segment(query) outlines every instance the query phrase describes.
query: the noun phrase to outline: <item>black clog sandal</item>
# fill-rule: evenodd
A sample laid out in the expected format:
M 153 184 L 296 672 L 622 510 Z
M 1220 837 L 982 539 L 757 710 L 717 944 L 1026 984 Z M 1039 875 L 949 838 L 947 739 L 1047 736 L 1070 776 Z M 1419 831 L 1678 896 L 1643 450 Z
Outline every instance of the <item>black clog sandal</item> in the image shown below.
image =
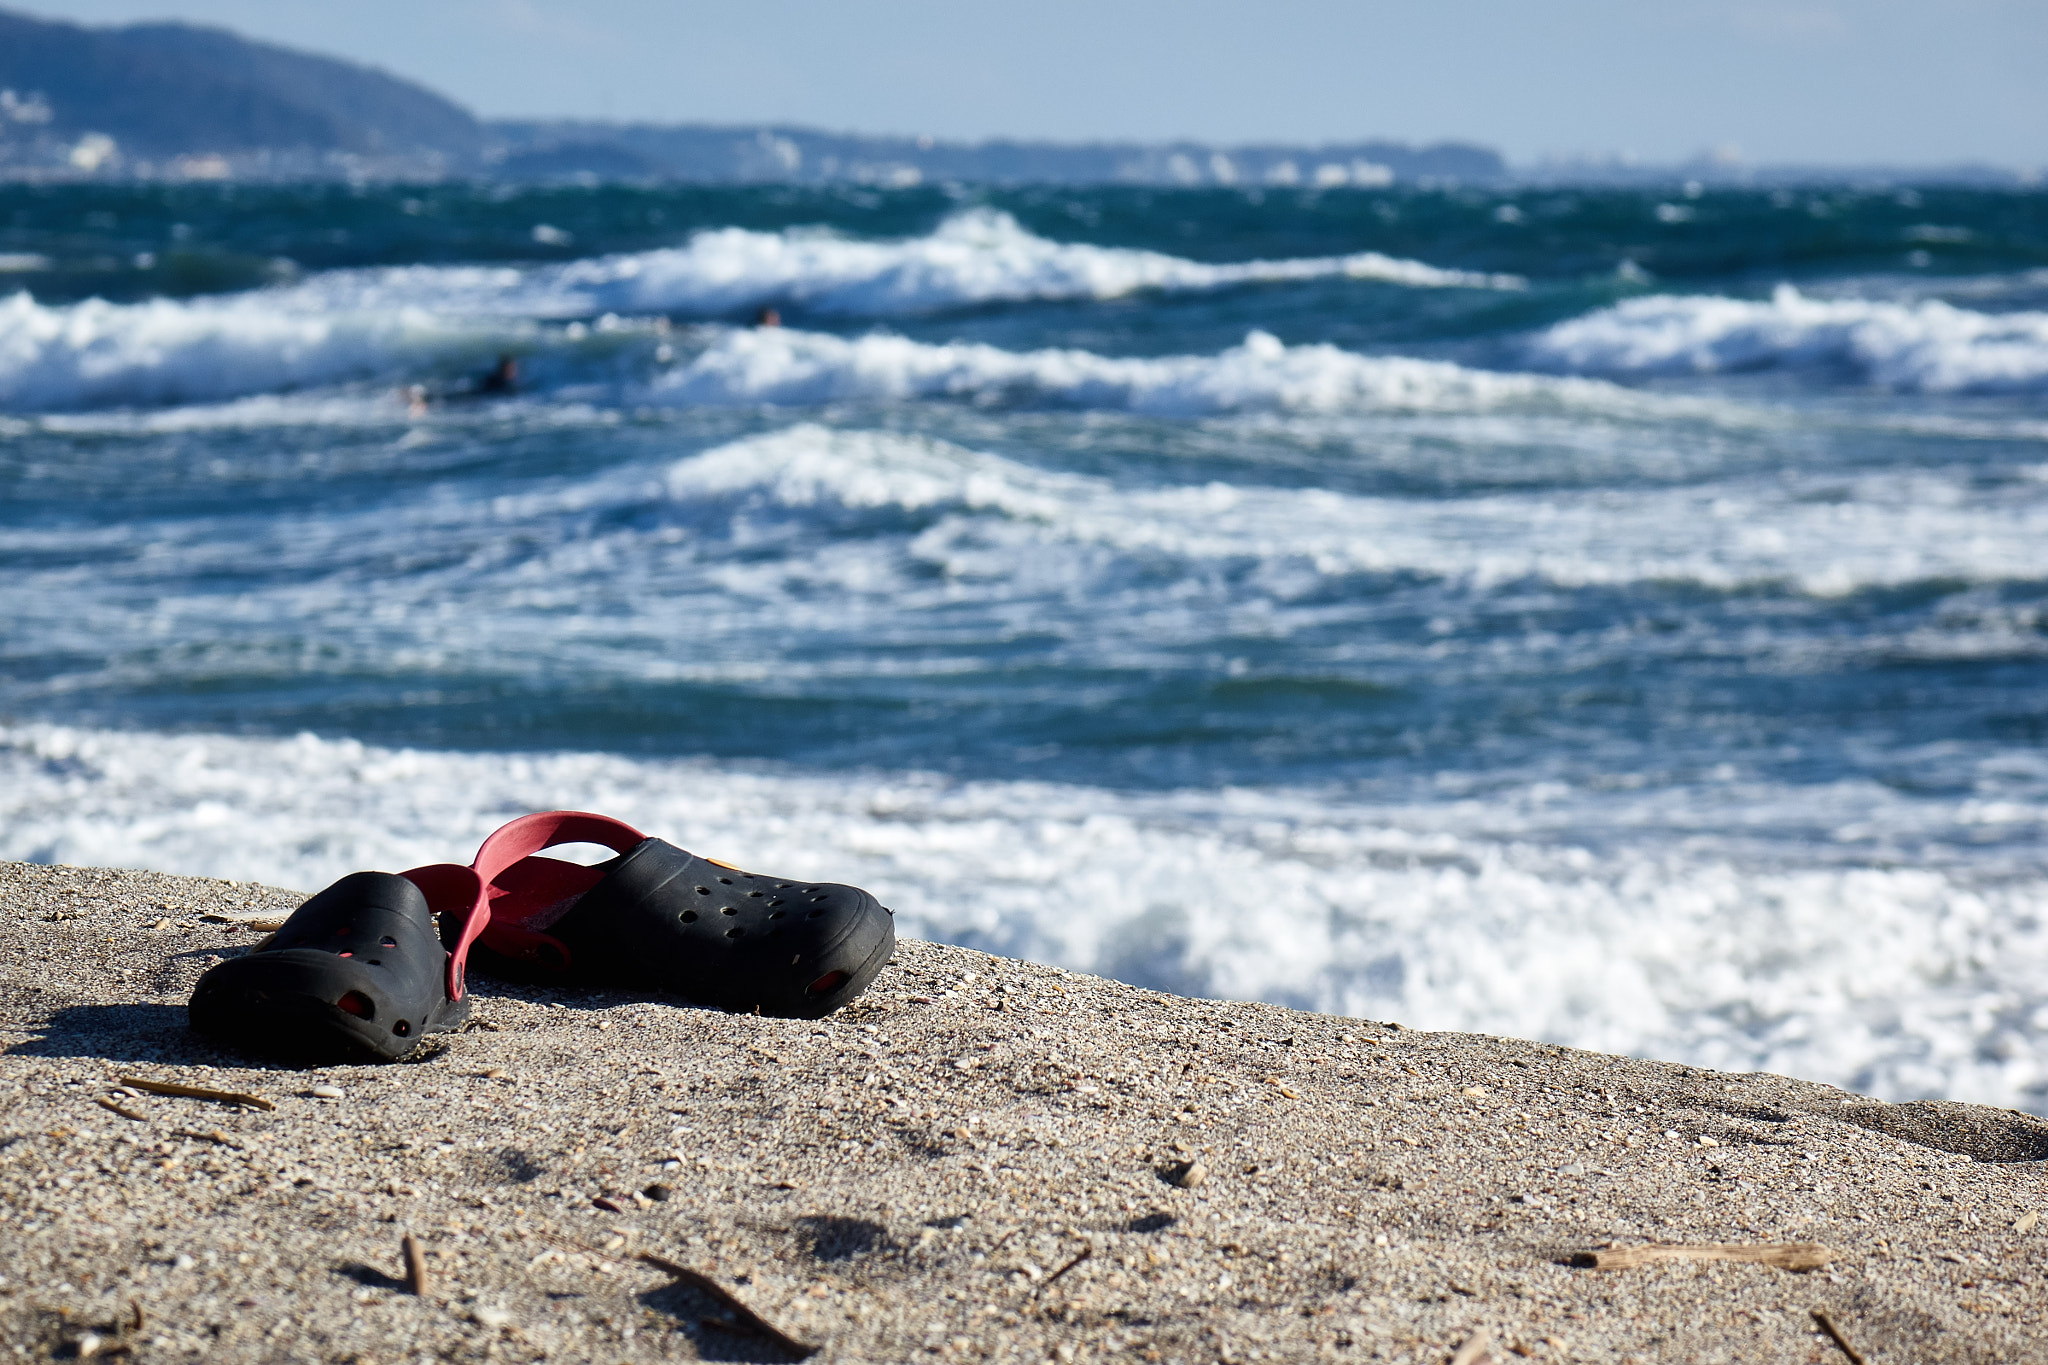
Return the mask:
M 428 1034 L 459 1029 L 471 1011 L 464 984 L 466 958 L 490 916 L 479 881 L 472 869 L 446 863 L 400 873 L 360 872 L 344 877 L 300 906 L 277 931 L 248 953 L 215 965 L 198 980 L 187 1011 L 193 1029 L 218 1040 L 307 1062 L 395 1060 L 414 1050 Z
M 861 888 L 756 875 L 684 851 L 608 817 L 578 812 L 546 812 L 514 820 L 487 839 L 472 866 L 490 903 L 490 920 L 478 938 L 480 961 L 496 961 L 525 975 L 606 984 L 648 984 L 715 1008 L 795 1018 L 823 1018 L 861 994 L 889 960 L 895 944 L 892 913 Z M 536 855 L 548 847 L 590 842 L 611 848 L 619 857 L 588 867 Z

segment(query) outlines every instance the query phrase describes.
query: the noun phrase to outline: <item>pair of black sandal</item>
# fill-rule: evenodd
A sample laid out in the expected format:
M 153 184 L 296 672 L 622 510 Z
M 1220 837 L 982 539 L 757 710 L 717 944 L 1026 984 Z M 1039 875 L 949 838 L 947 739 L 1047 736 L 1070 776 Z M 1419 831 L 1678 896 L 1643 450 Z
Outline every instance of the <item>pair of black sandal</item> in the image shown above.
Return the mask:
M 548 811 L 514 820 L 487 838 L 472 865 L 436 864 L 397 874 L 358 871 L 313 896 L 253 951 L 210 968 L 199 980 L 189 1005 L 190 1024 L 208 1037 L 310 1060 L 393 1060 L 413 1051 L 427 1034 L 458 1030 L 470 1015 L 464 976 L 472 956 L 489 970 L 527 980 L 658 987 L 708 1007 L 786 1017 L 823 1018 L 860 995 L 888 961 L 895 943 L 891 912 L 858 887 L 755 875 L 687 852 L 602 815 Z M 601 844 L 618 855 L 593 867 L 540 856 L 546 848 L 575 843 Z

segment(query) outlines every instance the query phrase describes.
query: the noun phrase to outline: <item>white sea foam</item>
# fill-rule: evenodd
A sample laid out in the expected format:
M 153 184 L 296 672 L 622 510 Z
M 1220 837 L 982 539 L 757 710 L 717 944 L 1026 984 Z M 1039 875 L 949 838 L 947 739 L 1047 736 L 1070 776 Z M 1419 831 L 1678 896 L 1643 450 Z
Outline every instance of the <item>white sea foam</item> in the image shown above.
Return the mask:
M 695 405 L 764 403 L 809 406 L 839 401 L 933 398 L 1048 403 L 1167 416 L 1195 416 L 1242 411 L 1331 412 L 1482 410 L 1511 404 L 1641 411 L 1654 405 L 1624 389 L 1600 381 L 1488 372 L 1451 363 L 1396 356 L 1366 356 L 1326 344 L 1287 346 L 1268 333 L 1252 331 L 1242 344 L 1216 355 L 1120 358 L 1070 348 L 1015 352 L 977 343 L 928 344 L 885 333 L 852 338 L 780 328 L 727 332 L 687 362 L 661 376 L 647 390 L 648 401 Z
M 1850 476 L 1751 475 L 1699 486 L 1521 490 L 1461 498 L 1415 498 L 1224 482 L 1132 484 L 904 434 L 800 425 L 686 456 L 576 472 L 476 500 L 448 490 L 414 500 L 251 518 L 231 507 L 199 509 L 153 524 L 146 556 L 120 553 L 133 534 L 123 526 L 29 525 L 0 533 L 0 554 L 16 558 L 15 641 L 68 657 L 107 658 L 108 675 L 19 676 L 9 690 L 22 699 L 123 682 L 123 669 L 291 677 L 306 669 L 534 675 L 706 682 L 763 677 L 762 638 L 847 633 L 910 650 L 920 672 L 969 665 L 988 641 L 1020 634 L 1072 635 L 1075 602 L 1087 602 L 1084 657 L 1126 668 L 1236 632 L 1277 637 L 1373 610 L 1374 595 L 1338 585 L 1367 573 L 1436 580 L 1461 593 L 1524 582 L 1570 588 L 1668 582 L 1723 589 L 1775 584 L 1826 596 L 1891 584 L 2039 582 L 2048 534 L 2048 483 L 1977 488 L 1969 471 L 1869 471 Z M 2032 607 L 1986 600 L 1948 624 L 1882 624 L 1840 639 L 1798 641 L 1789 659 L 1766 626 L 1717 646 L 1769 668 L 1851 667 L 1864 656 L 2041 658 L 2048 645 Z M 1627 630 L 1577 647 L 1627 654 L 1644 646 Z M 888 659 L 857 652 L 836 662 L 854 673 L 885 667 Z M 321 640 L 317 660 L 300 657 L 309 630 Z M 231 594 L 194 587 L 218 580 L 244 585 Z M 693 639 L 682 655 L 648 641 Z M 206 642 L 165 654 L 159 641 Z M 1526 641 L 1533 658 L 1561 645 Z
M 1661 295 L 1635 299 L 1552 326 L 1527 343 L 1527 358 L 1538 367 L 1608 375 L 1698 374 L 1779 368 L 1826 368 L 1847 371 L 1868 383 L 1899 390 L 1931 392 L 2037 392 L 2048 390 L 2048 312 L 1982 313 L 1934 300 L 1912 304 L 1812 298 L 1781 285 L 1767 302 L 1714 296 Z
M 2048 489 L 1986 494 L 1941 471 L 1874 472 L 1849 479 L 1756 477 L 1699 486 L 1517 492 L 1453 499 L 1365 496 L 1328 490 L 1217 483 L 1130 487 L 1108 478 L 1059 472 L 922 438 L 804 426 L 736 442 L 677 463 L 667 475 L 670 498 L 692 503 L 715 497 L 790 509 L 886 507 L 953 514 L 920 535 L 914 548 L 922 566 L 943 566 L 948 582 L 1004 578 L 1057 544 L 1110 548 L 1134 556 L 1168 555 L 1192 561 L 1263 563 L 1282 578 L 1373 572 L 1418 572 L 1480 586 L 1527 578 L 1574 586 L 1684 580 L 1719 588 L 1780 581 L 1822 594 L 1945 577 L 1967 580 L 2038 579 L 2048 538 Z
M 865 883 L 894 907 L 903 932 L 1051 961 L 1190 993 L 1251 998 L 1440 1027 L 1537 1037 L 1578 1046 L 1813 1077 L 1899 1099 L 1935 1095 L 2041 1109 L 2048 1096 L 2048 929 L 2037 912 L 2048 878 L 2038 864 L 1998 869 L 1789 861 L 1725 831 L 1782 816 L 1803 826 L 1952 823 L 2048 835 L 2048 808 L 2038 803 L 1911 799 L 1869 786 L 1697 790 L 1619 801 L 1545 786 L 1419 805 L 1377 805 L 1325 791 L 1241 790 L 1138 794 L 1038 783 L 957 783 L 918 774 L 810 774 L 583 754 L 516 756 L 395 751 L 344 741 L 121 733 L 35 725 L 0 728 L 0 857 L 203 873 L 313 889 L 350 870 L 466 858 L 491 827 L 530 808 L 599 808 L 698 851 L 776 872 Z M 1615 837 L 1644 815 L 1695 826 L 1689 839 Z
M 509 335 L 502 323 L 486 332 L 408 307 L 379 311 L 322 312 L 287 306 L 277 293 L 261 292 L 209 299 L 118 304 L 97 300 L 62 306 L 40 305 L 24 292 L 0 299 L 0 409 L 32 410 L 206 402 L 387 374 L 477 350 Z

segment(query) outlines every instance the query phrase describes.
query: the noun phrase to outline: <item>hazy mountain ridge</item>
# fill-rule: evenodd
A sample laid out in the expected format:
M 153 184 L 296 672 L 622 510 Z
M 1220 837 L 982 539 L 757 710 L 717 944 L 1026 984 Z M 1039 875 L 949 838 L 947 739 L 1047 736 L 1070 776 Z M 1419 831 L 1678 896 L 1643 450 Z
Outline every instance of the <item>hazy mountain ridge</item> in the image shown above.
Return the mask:
M 224 30 L 166 22 L 94 29 L 0 10 L 0 164 L 15 170 L 145 175 L 180 171 L 162 164 L 184 158 L 183 174 L 220 175 L 265 162 L 314 170 L 335 159 L 334 172 L 365 158 L 413 163 L 422 171 L 455 171 L 474 164 L 483 142 L 482 126 L 466 109 L 420 86 L 368 67 L 251 41 Z
M 1322 144 L 994 140 L 974 142 L 836 132 L 784 125 L 662 124 L 532 119 L 486 121 L 426 87 L 371 67 L 246 39 L 228 30 L 168 22 L 92 28 L 0 9 L 0 180 L 172 179 L 429 181 L 473 177 L 522 182 L 854 183 L 896 188 L 934 182 L 1283 186 L 1373 188 L 1395 183 L 1647 185 L 1696 180 L 1711 184 L 1946 183 L 1999 187 L 2036 185 L 2039 176 L 1995 166 L 1899 167 L 1758 166 L 1712 157 L 1673 167 L 1594 159 L 1511 168 L 1495 150 L 1468 143 L 1409 144 L 1377 139 Z
M 1223 146 L 1183 140 L 1164 144 L 1111 141 L 1078 144 L 1006 139 L 970 143 L 921 137 L 848 134 L 787 126 L 609 124 L 585 121 L 506 120 L 488 125 L 495 144 L 488 156 L 496 173 L 515 179 L 572 180 L 594 177 L 797 183 L 852 182 L 898 187 L 947 179 L 995 183 L 1137 183 L 1193 185 L 1269 184 L 1375 187 L 1401 180 L 1433 179 L 1487 182 L 1505 178 L 1509 169 L 1496 151 L 1470 144 L 1444 143 L 1421 147 L 1378 139 L 1311 146 L 1271 143 Z
M 933 181 L 1207 184 L 1259 183 L 1373 186 L 1421 178 L 1494 181 L 1507 173 L 1497 152 L 1461 143 L 1418 148 L 1383 140 L 1311 148 L 1273 144 L 1225 148 L 1191 142 L 1066 144 L 1016 139 L 974 143 L 836 133 L 797 127 L 624 124 L 566 120 L 479 121 L 470 111 L 423 86 L 362 65 L 249 40 L 226 30 L 173 23 L 88 27 L 0 10 L 0 176 L 39 179 L 109 178 L 430 179 L 478 174 L 500 179 L 912 184 Z

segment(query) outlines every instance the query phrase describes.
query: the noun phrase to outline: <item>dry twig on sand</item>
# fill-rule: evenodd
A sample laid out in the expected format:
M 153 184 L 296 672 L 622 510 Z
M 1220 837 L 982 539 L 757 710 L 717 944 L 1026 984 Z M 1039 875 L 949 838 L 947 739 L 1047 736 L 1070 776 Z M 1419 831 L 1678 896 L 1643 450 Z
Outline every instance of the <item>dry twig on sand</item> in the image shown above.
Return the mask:
M 138 1121 L 147 1121 L 147 1114 L 125 1107 L 108 1097 L 104 1096 L 95 1096 L 95 1102 L 101 1107 L 115 1114 L 128 1119 Z
M 1817 1269 L 1835 1258 L 1835 1249 L 1819 1243 L 1788 1243 L 1784 1244 L 1654 1244 L 1621 1248 L 1597 1248 L 1575 1253 L 1570 1261 L 1576 1266 L 1602 1270 L 1630 1269 L 1661 1262 L 1713 1260 L 1758 1263 L 1796 1271 Z
M 121 1076 L 120 1084 L 155 1094 L 208 1100 L 273 1111 L 276 1105 L 270 1100 L 250 1094 L 152 1080 L 131 1076 Z
M 423 1250 L 418 1240 L 410 1232 L 402 1236 L 401 1244 L 407 1289 L 416 1297 L 426 1297 L 429 1281 Z
M 1824 1309 L 1812 1309 L 1812 1316 L 1818 1325 L 1842 1352 L 1852 1365 L 1867 1365 L 1866 1359 L 1850 1342 Z
M 819 1348 L 805 1344 L 787 1335 L 769 1323 L 722 1286 L 706 1275 L 653 1254 L 642 1252 L 638 1259 L 716 1300 L 733 1314 L 733 1326 L 768 1341 L 790 1354 L 802 1358 L 815 1354 Z
M 1084 1242 L 1082 1250 L 1051 1274 L 1038 1288 L 1041 1293 L 1062 1277 L 1093 1255 L 1093 1244 Z

